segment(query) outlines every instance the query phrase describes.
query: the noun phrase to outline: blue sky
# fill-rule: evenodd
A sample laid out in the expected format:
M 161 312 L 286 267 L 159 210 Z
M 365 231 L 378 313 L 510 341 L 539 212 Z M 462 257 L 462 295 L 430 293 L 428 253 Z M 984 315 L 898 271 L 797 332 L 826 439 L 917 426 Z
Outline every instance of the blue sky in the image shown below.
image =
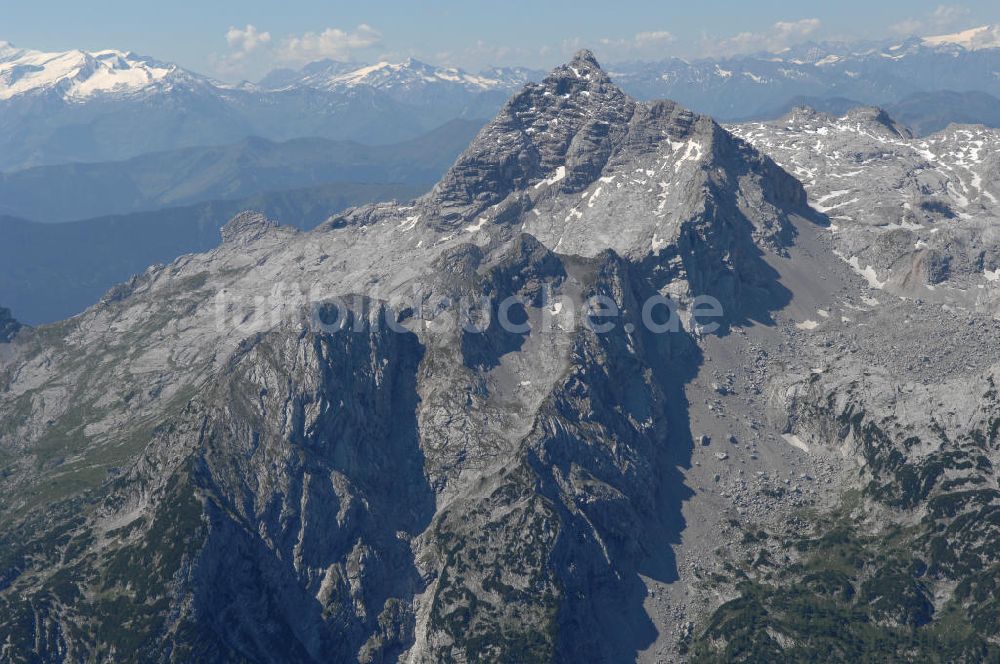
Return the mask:
M 176 0 L 154 3 L 118 0 L 100 2 L 0 0 L 0 38 L 20 46 L 48 50 L 120 48 L 144 53 L 229 80 L 254 79 L 276 66 L 295 66 L 324 57 L 370 61 L 411 57 L 474 69 L 493 64 L 550 67 L 581 47 L 591 47 L 603 61 L 672 56 L 692 57 L 779 48 L 810 39 L 862 39 L 907 34 L 937 34 L 1000 21 L 1000 1 L 970 0 L 955 4 L 915 1 L 842 0 L 837 3 L 760 1 L 756 2 L 605 0 L 597 3 L 588 0 L 424 1 L 325 2 L 320 0 Z

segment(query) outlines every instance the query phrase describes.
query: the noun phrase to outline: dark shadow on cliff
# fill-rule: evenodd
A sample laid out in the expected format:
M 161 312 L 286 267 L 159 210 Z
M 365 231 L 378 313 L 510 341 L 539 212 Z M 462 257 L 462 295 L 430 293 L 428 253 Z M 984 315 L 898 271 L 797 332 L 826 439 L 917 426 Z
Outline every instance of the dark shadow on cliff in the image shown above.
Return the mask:
M 560 661 L 634 661 L 640 653 L 654 644 L 659 634 L 644 606 L 648 594 L 642 576 L 668 585 L 680 579 L 675 551 L 688 524 L 683 517 L 683 504 L 695 494 L 685 483 L 686 471 L 691 468 L 694 444 L 687 387 L 698 374 L 705 358 L 695 339 L 685 329 L 663 332 L 652 331 L 640 320 L 641 303 L 657 296 L 673 277 L 665 267 L 663 255 L 637 263 L 621 262 L 621 270 L 628 275 L 629 286 L 621 323 L 630 322 L 636 331 L 630 344 L 619 326 L 601 340 L 614 364 L 619 364 L 615 388 L 606 395 L 617 414 L 634 423 L 653 417 L 655 433 L 646 441 L 638 438 L 634 444 L 652 443 L 649 452 L 655 477 L 646 486 L 649 495 L 624 493 L 631 506 L 612 505 L 603 516 L 588 512 L 588 519 L 600 533 L 616 576 L 595 573 L 583 592 L 567 601 L 578 606 L 562 611 L 574 617 L 567 639 L 577 639 L 573 644 L 562 643 Z M 724 317 L 701 322 L 721 324 L 715 334 L 725 337 L 733 326 L 776 325 L 772 314 L 790 304 L 793 295 L 750 236 L 750 221 L 734 206 L 727 211 L 728 217 L 717 221 L 738 229 L 735 245 L 743 252 L 734 259 L 735 269 L 726 269 L 720 279 L 702 279 L 700 294 L 712 295 L 725 305 Z M 819 227 L 829 223 L 823 216 L 805 207 L 800 217 Z M 798 234 L 790 219 L 780 237 L 785 246 L 792 246 Z M 633 376 L 647 370 L 655 390 L 652 394 Z
M 803 219 L 819 227 L 829 227 L 829 219 L 809 206 L 806 192 L 800 182 L 770 159 L 717 126 L 714 145 L 716 162 L 721 166 L 710 174 L 705 193 L 705 210 L 701 217 L 686 223 L 675 249 L 682 262 L 693 296 L 709 296 L 721 303 L 725 315 L 706 322 L 718 323 L 717 336 L 727 336 L 733 326 L 775 325 L 773 314 L 791 303 L 792 293 L 781 281 L 779 273 L 769 264 L 765 251 L 779 256 L 795 244 L 798 234 L 794 220 Z M 651 256 L 644 261 L 645 267 L 654 269 L 663 257 Z M 755 203 L 750 202 L 756 190 L 762 198 Z M 752 218 L 747 214 L 753 208 Z
M 377 661 L 392 661 L 411 644 L 415 616 L 407 609 L 424 586 L 413 562 L 409 539 L 426 529 L 434 512 L 434 494 L 425 477 L 417 427 L 417 369 L 425 352 L 414 334 L 389 331 L 381 318 L 354 331 L 353 319 L 340 332 L 302 332 L 298 347 L 316 359 L 317 374 L 297 375 L 290 372 L 306 362 L 299 356 L 284 357 L 292 330 L 271 334 L 241 350 L 229 371 L 200 462 L 198 480 L 207 496 L 211 533 L 194 568 L 197 615 L 191 627 L 202 643 L 211 634 L 217 648 L 257 661 L 319 662 L 356 660 L 362 650 Z M 257 386 L 262 364 L 277 372 L 279 389 Z
M 643 607 L 647 594 L 642 576 L 670 584 L 678 578 L 674 548 L 685 526 L 680 507 L 692 494 L 684 484 L 682 469 L 690 465 L 692 444 L 684 386 L 696 375 L 702 351 L 684 330 L 658 332 L 647 329 L 642 320 L 643 303 L 658 292 L 647 271 L 609 251 L 594 259 L 561 256 L 570 275 L 584 284 L 584 298 L 596 295 L 614 297 L 622 312 L 608 331 L 578 331 L 569 378 L 554 392 L 543 417 L 562 423 L 537 441 L 531 464 L 540 481 L 539 491 L 557 508 L 562 527 L 551 557 L 562 591 L 556 661 L 631 662 L 657 639 L 657 629 Z

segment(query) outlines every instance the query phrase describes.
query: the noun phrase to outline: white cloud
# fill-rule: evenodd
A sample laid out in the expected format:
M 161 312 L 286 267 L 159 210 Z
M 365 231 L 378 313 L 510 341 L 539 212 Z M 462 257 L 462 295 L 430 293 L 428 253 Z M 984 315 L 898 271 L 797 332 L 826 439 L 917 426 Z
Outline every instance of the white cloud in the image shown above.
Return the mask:
M 964 6 L 954 5 L 939 5 L 931 14 L 931 18 L 935 21 L 943 25 L 953 25 L 957 22 L 963 20 L 970 14 L 970 10 Z
M 809 18 L 791 22 L 780 21 L 774 24 L 776 38 L 781 39 L 796 38 L 808 36 L 817 31 L 822 25 L 820 20 L 815 18 Z
M 351 31 L 335 28 L 327 28 L 321 32 L 308 32 L 300 36 L 289 37 L 281 45 L 278 56 L 280 60 L 292 63 L 302 63 L 326 58 L 339 59 L 348 59 L 353 51 L 378 46 L 381 42 L 381 33 L 368 24 L 361 24 Z
M 658 31 L 640 32 L 635 35 L 634 43 L 638 46 L 662 45 L 674 41 L 674 35 L 667 31 L 662 30 Z
M 821 29 L 822 23 L 818 18 L 808 18 L 795 21 L 777 21 L 768 32 L 742 32 L 730 38 L 721 40 L 713 44 L 708 45 L 715 53 L 729 54 L 762 51 L 777 51 L 796 44 L 813 35 Z
M 660 58 L 664 56 L 663 48 L 675 41 L 674 35 L 666 30 L 640 32 L 631 37 L 625 38 L 604 38 L 599 40 L 600 50 L 602 56 L 612 60 L 640 58 Z
M 261 32 L 254 26 L 249 24 L 244 28 L 230 27 L 226 34 L 226 40 L 230 47 L 240 53 L 249 53 L 254 51 L 263 46 L 268 45 L 271 41 L 271 36 L 269 32 Z
M 211 59 L 214 73 L 225 80 L 256 78 L 278 66 L 298 66 L 314 61 L 327 58 L 346 60 L 350 58 L 353 51 L 369 48 L 381 43 L 381 34 L 370 25 L 362 24 L 351 30 L 327 28 L 319 32 L 311 32 L 279 38 L 272 37 L 270 32 L 260 30 L 254 25 L 248 24 L 244 27 L 230 27 L 224 35 L 229 48 L 225 54 L 212 54 Z
M 961 26 L 963 22 L 972 14 L 968 8 L 960 5 L 939 5 L 931 12 L 921 17 L 908 17 L 890 26 L 890 31 L 896 34 L 906 36 L 935 34 L 953 30 Z
M 664 48 L 676 41 L 673 34 L 665 30 L 643 31 L 626 38 L 585 39 L 576 35 L 533 46 L 520 46 L 502 45 L 479 39 L 466 48 L 419 53 L 391 54 L 396 58 L 412 55 L 436 64 L 458 67 L 470 71 L 477 71 L 484 67 L 523 66 L 544 71 L 567 61 L 578 51 L 585 48 L 593 49 L 602 65 L 626 59 L 662 58 L 666 55 Z
M 907 18 L 890 26 L 890 32 L 900 35 L 908 36 L 916 34 L 922 31 L 924 27 L 924 22 L 915 18 Z

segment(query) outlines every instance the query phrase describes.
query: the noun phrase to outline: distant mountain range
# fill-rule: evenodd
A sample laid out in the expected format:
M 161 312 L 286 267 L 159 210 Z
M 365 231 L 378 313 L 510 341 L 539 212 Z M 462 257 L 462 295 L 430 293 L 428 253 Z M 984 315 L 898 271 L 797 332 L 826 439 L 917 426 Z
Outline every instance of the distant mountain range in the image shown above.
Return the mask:
M 927 135 L 944 129 L 953 124 L 980 124 L 990 127 L 1000 127 L 1000 98 L 983 92 L 957 92 L 949 90 L 915 93 L 895 102 L 884 105 L 884 110 L 895 119 L 918 135 Z M 761 113 L 752 118 L 756 120 L 770 120 L 780 118 L 797 108 L 805 107 L 834 115 L 842 115 L 853 109 L 870 106 L 862 101 L 840 97 L 819 97 L 797 96 L 770 111 Z
M 192 87 L 212 84 L 208 79 L 186 71 L 173 64 L 159 62 L 147 57 L 115 50 L 88 52 L 77 50 L 53 53 L 17 48 L 6 42 L 0 42 L 0 100 L 8 101 L 21 97 L 39 95 L 55 96 L 67 101 L 81 102 L 105 95 L 126 96 L 157 91 L 164 92 L 180 87 Z
M 858 44 L 826 43 L 808 43 L 777 53 L 764 53 L 720 59 L 687 61 L 672 57 L 657 63 L 641 62 L 619 64 L 611 74 L 621 86 L 632 94 L 646 99 L 669 98 L 724 120 L 751 119 L 773 114 L 776 109 L 795 97 L 842 97 L 866 104 L 886 106 L 917 93 L 946 90 L 983 92 L 1000 96 L 1000 41 L 996 41 L 997 28 L 988 27 L 956 35 Z
M 950 124 L 982 124 L 992 128 L 1000 127 L 1000 98 L 981 92 L 955 92 L 946 90 L 942 91 L 916 93 L 888 106 L 890 114 L 919 135 L 925 135 L 944 129 Z
M 342 92 L 357 87 L 370 87 L 384 90 L 400 101 L 412 101 L 414 93 L 438 89 L 443 86 L 468 91 L 473 93 L 514 88 L 543 76 L 544 72 L 523 68 L 492 68 L 477 75 L 455 68 L 432 66 L 415 59 L 410 58 L 400 63 L 382 61 L 372 65 L 355 62 L 343 62 L 327 59 L 312 63 L 299 70 L 287 69 L 275 70 L 262 79 L 258 87 L 267 90 L 276 90 L 303 87 Z
M 301 139 L 277 143 L 254 137 L 229 146 L 184 149 L 145 155 L 121 162 L 40 167 L 0 175 L 0 300 L 24 323 L 37 324 L 72 316 L 98 300 L 105 290 L 156 263 L 169 263 L 182 254 L 209 250 L 219 244 L 219 229 L 231 217 L 246 209 L 258 210 L 291 225 L 307 230 L 347 207 L 378 201 L 411 199 L 429 189 L 480 130 L 479 122 L 456 120 L 413 140 L 391 145 L 373 146 L 319 139 Z
M 390 145 L 366 146 L 355 142 L 310 138 L 277 143 L 254 136 L 226 146 L 185 148 L 143 155 L 125 161 L 35 167 L 0 175 L 0 214 L 43 222 L 59 222 L 189 205 L 212 200 L 234 200 L 265 192 L 317 186 L 338 182 L 399 183 L 429 187 L 473 138 L 482 124 L 471 120 L 454 120 L 433 131 L 410 141 Z
M 411 139 L 455 118 L 478 119 L 492 116 L 508 96 L 541 73 L 526 68 L 493 68 L 474 74 L 461 69 L 435 66 L 411 59 L 397 63 L 314 62 L 298 70 L 276 70 L 256 84 L 229 85 L 147 57 L 119 51 L 43 53 L 0 43 L 0 171 L 71 162 L 119 161 L 150 152 L 198 146 L 236 143 L 252 135 L 279 142 L 308 136 L 381 145 Z M 726 121 L 774 116 L 794 98 L 840 98 L 884 106 L 911 98 L 910 107 L 921 102 L 917 94 L 947 90 L 1000 95 L 1000 29 L 986 26 L 950 35 L 861 44 L 809 43 L 781 52 L 692 61 L 671 58 L 656 62 L 619 63 L 609 73 L 619 86 L 639 99 L 669 98 Z M 989 112 L 963 117 L 963 121 L 986 121 L 993 117 Z M 952 104 L 955 118 L 969 108 Z
M 526 70 L 493 69 L 478 77 L 455 69 L 435 68 L 412 59 L 397 65 L 385 63 L 353 69 L 324 60 L 297 72 L 276 72 L 262 84 L 226 85 L 170 64 L 120 51 L 48 53 L 15 48 L 0 42 L 0 171 L 71 162 L 92 162 L 122 160 L 150 152 L 237 142 L 251 135 L 279 142 L 306 136 L 384 145 L 414 138 L 456 118 L 489 118 L 504 100 L 531 75 Z

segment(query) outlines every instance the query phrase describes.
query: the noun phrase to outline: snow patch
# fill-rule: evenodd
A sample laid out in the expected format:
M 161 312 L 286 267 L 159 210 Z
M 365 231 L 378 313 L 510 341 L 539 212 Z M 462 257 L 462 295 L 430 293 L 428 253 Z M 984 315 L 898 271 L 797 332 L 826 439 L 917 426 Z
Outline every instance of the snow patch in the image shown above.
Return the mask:
M 809 446 L 796 435 L 792 434 L 782 434 L 782 438 L 790 445 L 807 453 L 811 452 Z
M 879 280 L 877 271 L 873 266 L 868 265 L 863 268 L 860 265 L 860 259 L 856 256 L 852 256 L 846 261 L 853 269 L 857 274 L 865 278 L 871 288 L 880 290 L 883 289 L 887 282 Z
M 419 220 L 421 215 L 417 213 L 417 215 L 406 217 L 404 221 L 399 224 L 398 229 L 403 232 L 407 232 L 411 230 L 415 227 Z
M 549 178 L 545 179 L 540 182 L 535 184 L 534 188 L 538 189 L 546 185 L 550 186 L 555 184 L 564 179 L 566 175 L 566 166 L 559 166 L 554 174 Z
M 465 227 L 465 231 L 470 233 L 474 233 L 480 230 L 487 222 L 486 217 L 481 217 L 475 224 L 471 224 Z

